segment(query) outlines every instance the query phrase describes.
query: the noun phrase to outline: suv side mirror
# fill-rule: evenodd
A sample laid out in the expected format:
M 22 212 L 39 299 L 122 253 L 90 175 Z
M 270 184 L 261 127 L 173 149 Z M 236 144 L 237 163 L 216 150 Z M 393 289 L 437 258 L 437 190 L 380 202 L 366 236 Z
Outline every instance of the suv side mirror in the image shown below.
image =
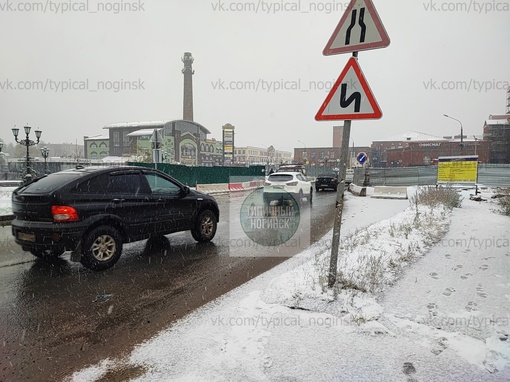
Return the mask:
M 190 190 L 189 186 L 184 186 L 182 190 L 183 197 L 184 196 L 185 196 L 189 194 L 190 192 Z

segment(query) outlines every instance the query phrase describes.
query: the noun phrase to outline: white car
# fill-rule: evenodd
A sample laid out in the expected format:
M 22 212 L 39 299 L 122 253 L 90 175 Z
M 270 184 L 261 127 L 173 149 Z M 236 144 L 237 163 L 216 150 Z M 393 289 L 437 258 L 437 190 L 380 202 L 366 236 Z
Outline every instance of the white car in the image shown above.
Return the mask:
M 264 205 L 269 205 L 275 202 L 282 205 L 285 201 L 291 202 L 295 201 L 301 205 L 305 200 L 309 203 L 312 204 L 313 190 L 312 183 L 300 172 L 277 172 L 268 176 L 264 183 L 263 192 Z

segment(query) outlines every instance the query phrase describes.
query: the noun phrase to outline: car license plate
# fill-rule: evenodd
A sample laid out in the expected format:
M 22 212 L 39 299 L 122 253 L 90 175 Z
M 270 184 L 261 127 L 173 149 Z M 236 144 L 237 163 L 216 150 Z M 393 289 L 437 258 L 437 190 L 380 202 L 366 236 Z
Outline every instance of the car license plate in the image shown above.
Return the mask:
M 26 233 L 20 232 L 18 232 L 18 239 L 21 240 L 26 241 L 35 242 L 35 234 Z

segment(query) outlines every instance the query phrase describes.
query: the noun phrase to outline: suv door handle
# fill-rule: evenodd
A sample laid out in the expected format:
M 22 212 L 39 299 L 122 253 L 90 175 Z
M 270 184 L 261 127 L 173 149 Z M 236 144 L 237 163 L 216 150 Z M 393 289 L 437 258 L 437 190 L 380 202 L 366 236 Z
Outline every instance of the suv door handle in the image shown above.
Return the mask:
M 124 199 L 114 198 L 112 201 L 115 203 L 120 203 L 124 201 Z

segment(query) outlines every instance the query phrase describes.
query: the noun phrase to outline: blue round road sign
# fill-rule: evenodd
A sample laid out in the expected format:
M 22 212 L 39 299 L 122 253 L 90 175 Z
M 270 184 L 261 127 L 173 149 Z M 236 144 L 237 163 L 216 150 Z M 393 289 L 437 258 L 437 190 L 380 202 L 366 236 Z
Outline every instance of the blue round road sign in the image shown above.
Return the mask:
M 357 156 L 357 160 L 360 164 L 364 164 L 368 158 L 367 154 L 364 152 L 359 152 Z

